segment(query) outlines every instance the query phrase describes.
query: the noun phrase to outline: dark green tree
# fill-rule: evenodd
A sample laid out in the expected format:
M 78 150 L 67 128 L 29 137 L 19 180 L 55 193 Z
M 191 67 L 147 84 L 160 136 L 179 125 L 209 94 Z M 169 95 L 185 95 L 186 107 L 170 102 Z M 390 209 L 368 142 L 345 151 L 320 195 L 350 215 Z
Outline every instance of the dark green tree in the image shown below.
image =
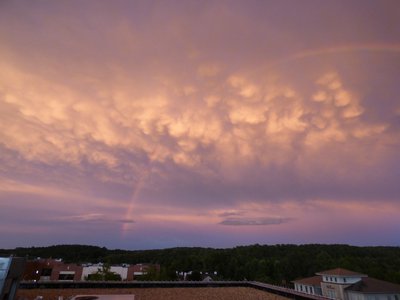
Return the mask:
M 101 267 L 103 268 L 99 268 L 97 272 L 89 275 L 87 278 L 87 280 L 92 281 L 121 281 L 121 277 L 120 275 L 116 273 L 111 271 L 111 269 L 110 265 L 106 264 Z

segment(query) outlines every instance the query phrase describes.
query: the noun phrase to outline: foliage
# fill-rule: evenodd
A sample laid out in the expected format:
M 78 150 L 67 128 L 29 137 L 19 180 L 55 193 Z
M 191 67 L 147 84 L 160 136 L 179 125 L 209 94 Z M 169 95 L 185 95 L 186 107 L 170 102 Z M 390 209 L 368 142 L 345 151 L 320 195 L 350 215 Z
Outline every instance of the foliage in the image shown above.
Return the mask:
M 135 276 L 135 280 L 144 281 L 156 281 L 160 280 L 160 275 L 156 267 L 154 266 L 149 266 L 148 268 L 147 266 L 146 273 L 144 274 L 139 276 Z
M 87 279 L 87 280 L 92 281 L 121 281 L 121 276 L 118 274 L 110 270 L 111 268 L 107 263 L 106 265 L 102 265 L 104 266 L 100 269 L 100 267 L 97 272 L 89 275 Z
M 202 276 L 200 272 L 201 271 L 194 270 L 196 271 L 192 271 L 191 274 L 189 274 L 187 279 L 193 281 L 200 281 L 202 280 Z
M 87 262 L 105 262 L 109 264 L 126 264 L 148 263 L 159 264 L 161 268 L 160 272 L 150 272 L 142 279 L 151 280 L 177 280 L 176 271 L 183 272 L 195 271 L 212 274 L 217 273 L 214 279 L 227 280 L 255 280 L 278 284 L 289 283 L 295 279 L 311 276 L 320 271 L 340 267 L 367 274 L 372 277 L 393 282 L 400 283 L 400 247 L 360 247 L 345 245 L 323 245 L 319 244 L 297 245 L 257 245 L 243 246 L 228 249 L 196 248 L 175 248 L 155 250 L 138 250 L 134 251 L 120 250 L 110 250 L 101 247 L 77 245 L 63 245 L 47 247 L 18 248 L 10 250 L 0 250 L 0 256 L 7 256 L 12 255 L 32 258 L 39 257 L 46 257 L 61 258 L 68 262 L 82 263 Z

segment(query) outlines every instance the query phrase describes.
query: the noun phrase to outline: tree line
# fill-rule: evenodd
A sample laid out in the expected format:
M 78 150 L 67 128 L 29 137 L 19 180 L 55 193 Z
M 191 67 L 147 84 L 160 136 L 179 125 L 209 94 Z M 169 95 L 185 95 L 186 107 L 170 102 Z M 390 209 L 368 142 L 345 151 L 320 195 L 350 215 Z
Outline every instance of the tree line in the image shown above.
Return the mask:
M 7 249 L 0 250 L 0 256 L 8 256 L 13 255 L 30 259 L 38 257 L 47 258 L 62 258 L 65 262 L 86 263 L 129 264 L 150 263 L 161 265 L 161 271 L 152 273 L 147 276 L 146 280 L 178 280 L 177 272 L 209 273 L 215 280 L 253 280 L 275 284 L 287 284 L 296 279 L 315 275 L 316 272 L 339 267 L 366 274 L 371 277 L 393 282 L 400 283 L 400 247 L 359 247 L 347 245 L 326 245 L 318 244 L 296 245 L 257 245 L 241 246 L 233 248 L 221 249 L 194 247 L 184 247 L 154 250 L 111 250 L 103 247 L 80 245 L 60 245 L 45 247 L 38 247 Z

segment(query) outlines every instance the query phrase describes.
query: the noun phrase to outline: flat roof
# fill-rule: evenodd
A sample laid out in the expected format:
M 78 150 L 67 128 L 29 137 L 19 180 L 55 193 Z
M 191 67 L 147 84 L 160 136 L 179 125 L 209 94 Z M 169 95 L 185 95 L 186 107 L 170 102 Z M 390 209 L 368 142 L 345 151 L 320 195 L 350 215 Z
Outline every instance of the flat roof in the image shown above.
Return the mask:
M 120 300 L 118 299 L 125 300 L 134 300 L 135 298 L 135 296 L 131 294 L 127 295 L 109 294 L 110 295 L 79 295 L 75 296 L 70 300 Z

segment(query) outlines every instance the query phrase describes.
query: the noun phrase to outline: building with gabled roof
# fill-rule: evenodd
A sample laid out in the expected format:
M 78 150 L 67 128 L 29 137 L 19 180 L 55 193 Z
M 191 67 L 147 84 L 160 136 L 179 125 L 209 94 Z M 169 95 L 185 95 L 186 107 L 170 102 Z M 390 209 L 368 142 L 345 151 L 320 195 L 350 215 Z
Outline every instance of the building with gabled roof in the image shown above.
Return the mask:
M 316 273 L 316 276 L 301 279 L 293 281 L 296 291 L 312 295 L 320 295 L 331 299 L 344 300 L 400 300 L 400 285 L 372 278 L 367 275 L 340 268 L 337 268 Z
M 328 270 L 316 273 L 322 277 L 321 287 L 322 291 L 322 295 L 332 299 L 346 299 L 344 289 L 360 281 L 367 276 L 367 275 L 340 268 L 336 268 L 334 269 Z

